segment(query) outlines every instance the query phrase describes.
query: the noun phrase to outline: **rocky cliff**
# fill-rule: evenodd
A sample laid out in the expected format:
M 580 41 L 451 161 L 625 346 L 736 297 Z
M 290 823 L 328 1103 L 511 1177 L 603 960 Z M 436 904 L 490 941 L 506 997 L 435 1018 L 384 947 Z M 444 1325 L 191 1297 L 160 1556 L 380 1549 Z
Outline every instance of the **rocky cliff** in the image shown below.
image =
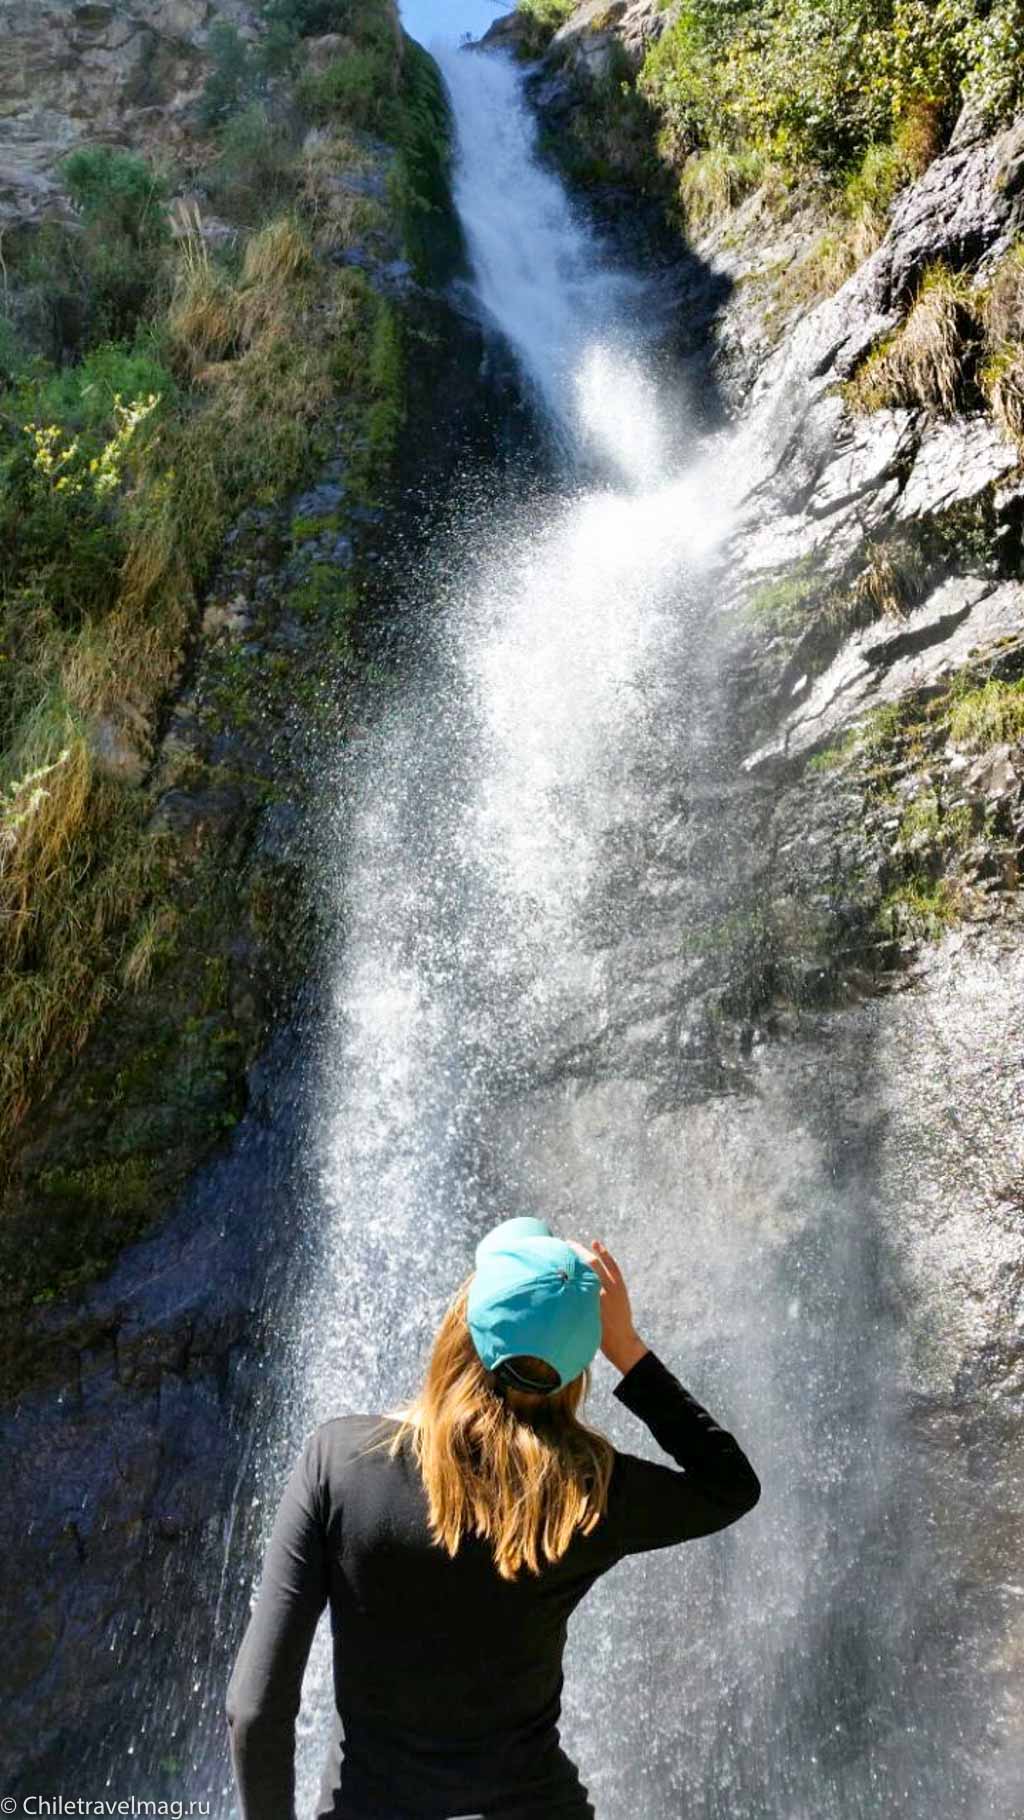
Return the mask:
M 0 75 L 0 226 L 12 226 L 66 206 L 66 193 L 58 169 L 60 160 L 78 145 L 99 143 L 173 152 L 195 130 L 194 107 L 210 69 L 207 54 L 211 24 L 230 21 L 252 36 L 257 9 L 238 0 L 143 0 L 131 7 L 46 0 L 6 0 L 0 9 L 4 54 Z
M 1013 1569 L 1021 1515 L 1010 1447 L 1022 1365 L 1012 1319 L 1021 1276 L 1022 1105 L 1005 1065 L 1014 1019 L 991 995 L 1019 979 L 1024 780 L 1021 421 L 1013 379 L 1021 333 L 1024 128 L 985 131 L 971 114 L 893 205 L 876 247 L 848 273 L 823 274 L 821 200 L 754 189 L 682 249 L 651 162 L 651 125 L 630 80 L 669 16 L 646 2 L 579 7 L 561 26 L 532 84 L 551 144 L 609 219 L 641 213 L 674 301 L 675 350 L 709 419 L 727 425 L 736 476 L 730 545 L 715 575 L 717 719 L 708 777 L 682 796 L 662 863 L 682 893 L 670 984 L 637 985 L 635 1029 L 581 1035 L 598 1075 L 618 1039 L 659 1107 L 706 1103 L 710 1120 L 772 1065 L 799 1096 L 824 1067 L 854 1084 L 828 1126 L 837 1174 L 856 1168 L 886 1209 L 902 1274 L 891 1292 L 933 1336 L 912 1362 L 914 1441 L 925 1458 L 963 1432 L 991 1525 L 991 1559 L 943 1539 L 962 1594 Z M 333 138 L 329 72 L 349 51 L 320 37 L 303 45 L 306 105 L 296 157 L 308 240 L 269 301 L 258 285 L 275 248 L 264 244 L 235 289 L 253 232 L 246 198 L 223 163 L 208 195 L 190 151 L 178 174 L 178 251 L 199 267 L 223 243 L 226 265 L 191 317 L 179 378 L 253 424 L 267 405 L 265 364 L 231 391 L 268 322 L 292 316 L 315 347 L 355 310 L 366 335 L 333 339 L 330 371 L 299 373 L 329 436 L 275 445 L 288 485 L 251 470 L 186 586 L 187 611 L 168 679 L 133 719 L 117 690 L 89 727 L 90 765 L 107 744 L 145 832 L 168 842 L 170 881 L 119 938 L 75 1066 L 30 1077 L 7 1167 L 8 1402 L 3 1431 L 17 1463 L 2 1504 L 10 1609 L 11 1775 L 30 1732 L 39 1788 L 91 1737 L 101 1758 L 127 1692 L 160 1684 L 157 1659 L 135 1681 L 133 1626 L 171 1657 L 168 1609 L 199 1652 L 209 1629 L 189 1608 L 190 1550 L 224 1523 L 221 1619 L 239 1617 L 234 1495 L 248 1459 L 230 1415 L 247 1399 L 274 1403 L 261 1374 L 262 1308 L 303 1268 L 286 1247 L 288 1215 L 308 1190 L 311 1142 L 296 1105 L 272 1104 L 271 1027 L 291 1008 L 278 1049 L 312 1046 L 316 1023 L 295 988 L 316 964 L 318 916 L 314 822 L 321 742 L 357 737 L 358 635 L 382 490 L 366 456 L 437 432 L 436 350 L 453 327 L 411 272 L 388 139 L 363 127 Z M 3 20 L 20 53 L 5 65 L 4 208 L 22 230 L 52 215 L 81 226 L 60 179 L 60 154 L 84 142 L 180 154 L 202 142 L 193 110 L 210 74 L 204 51 L 215 9 L 197 5 L 31 7 L 23 0 Z M 147 1794 L 179 1791 L 178 1739 L 201 1735 L 185 1689 L 148 1768 Z M 690 865 L 720 870 L 717 913 L 685 914 Z M 395 307 L 414 327 L 419 360 L 395 400 Z M 448 343 L 449 409 L 469 411 L 467 372 Z M 918 1085 L 898 1103 L 887 1097 L 885 1062 L 904 1061 Z M 533 30 L 516 17 L 491 38 L 539 52 Z M 257 41 L 247 8 L 224 8 L 247 45 Z M 367 285 L 343 297 L 327 279 L 357 271 Z M 726 797 L 733 844 L 720 852 Z
M 634 76 L 671 10 L 577 7 L 540 56 L 528 35 L 534 92 L 550 145 L 608 220 L 655 220 L 660 254 L 675 283 L 676 337 L 697 400 L 718 424 L 733 476 L 731 530 L 714 576 L 714 675 L 720 704 L 708 779 L 679 797 L 678 829 L 658 864 L 717 878 L 717 904 L 681 888 L 677 910 L 687 956 L 687 1016 L 681 1037 L 660 985 L 639 1001 L 629 1062 L 659 1083 L 657 1105 L 764 1091 L 766 1079 L 816 1078 L 837 1119 L 836 1180 L 853 1170 L 878 1207 L 902 1277 L 892 1302 L 908 1335 L 915 1460 L 925 1476 L 968 1458 L 980 1489 L 976 1542 L 934 1514 L 947 1594 L 976 1610 L 986 1584 L 1004 1583 L 1021 1545 L 1021 1483 L 1013 1462 L 1022 1370 L 1018 1299 L 1024 1277 L 1024 1110 L 1013 1009 L 1019 1001 L 1024 843 L 1024 413 L 1024 118 L 992 128 L 970 106 L 852 248 L 819 185 L 759 186 L 732 199 L 726 185 L 711 222 L 680 211 L 678 170 L 666 174 L 652 153 L 657 123 L 638 96 Z M 1008 1600 L 994 1674 L 993 1755 L 1019 1794 L 1019 1702 L 1006 1676 L 1020 1649 L 1021 1623 Z M 497 30 L 515 46 L 522 25 Z

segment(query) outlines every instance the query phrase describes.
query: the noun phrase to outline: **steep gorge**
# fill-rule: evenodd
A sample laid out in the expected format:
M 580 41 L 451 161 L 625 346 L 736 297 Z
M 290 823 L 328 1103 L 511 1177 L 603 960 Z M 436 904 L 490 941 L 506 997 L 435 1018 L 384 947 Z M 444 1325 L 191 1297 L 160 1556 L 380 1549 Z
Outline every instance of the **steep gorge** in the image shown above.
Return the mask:
M 680 1594 L 672 1563 L 650 1562 L 574 1635 L 568 1731 L 607 1814 L 764 1813 L 1006 1815 L 1020 1794 L 1018 1654 L 1021 1141 L 1019 864 L 1022 826 L 1020 451 L 1010 429 L 955 379 L 952 401 L 865 399 L 863 375 L 927 302 L 923 275 L 940 264 L 974 285 L 952 301 L 983 335 L 988 296 L 1011 296 L 1024 196 L 1021 127 L 982 132 L 969 120 L 898 200 L 881 243 L 831 298 L 785 294 L 820 229 L 749 196 L 690 249 L 673 249 L 652 203 L 601 172 L 593 200 L 611 240 L 566 274 L 567 222 L 549 271 L 582 316 L 556 321 L 483 281 L 478 237 L 475 304 L 409 301 L 416 332 L 452 335 L 448 365 L 412 378 L 422 402 L 405 435 L 425 438 L 441 382 L 456 394 L 430 484 L 483 451 L 485 471 L 434 530 L 426 616 L 413 579 L 390 566 L 366 598 L 403 621 L 392 693 L 358 696 L 367 734 L 330 764 L 310 822 L 328 971 L 309 974 L 305 1011 L 249 1069 L 236 1132 L 162 1225 L 86 1295 L 31 1317 L 51 1384 L 17 1397 L 6 1427 L 20 1461 L 3 1520 L 18 1572 L 16 1716 L 39 1740 L 24 1768 L 35 1787 L 69 1754 L 106 1779 L 127 1736 L 152 1793 L 222 1787 L 218 1680 L 264 1519 L 238 1496 L 269 1497 L 289 1447 L 318 1411 L 375 1404 L 414 1363 L 474 1224 L 508 1195 L 609 1224 L 662 1341 L 720 1382 L 765 1475 L 767 1511 L 751 1562 L 720 1552 L 709 1584 L 686 1579 L 688 1646 L 658 1621 Z M 587 7 L 529 81 L 553 148 L 582 142 L 611 39 L 635 59 L 651 35 L 650 10 Z M 582 321 L 612 346 L 583 375 L 584 479 L 564 472 L 576 420 L 562 390 Z M 340 470 L 290 505 L 291 542 L 337 545 Z M 251 584 L 233 567 L 205 605 L 215 646 L 250 637 Z M 426 1223 L 433 1240 L 414 1312 L 403 1298 L 402 1254 Z M 195 1546 L 224 1561 L 214 1610 L 189 1602 Z M 293 704 L 304 671 L 285 614 L 281 697 Z M 174 1738 L 153 1741 L 147 1690 L 160 1687 Z M 658 264 L 653 284 L 621 264 L 641 244 Z M 480 394 L 478 316 L 497 334 Z M 231 952 L 233 990 L 251 990 L 252 957 Z M 277 809 L 257 835 L 271 853 L 289 816 Z M 391 245 L 379 282 L 409 292 Z M 118 1069 L 138 1061 L 132 1030 L 113 1044 Z M 221 867 L 231 822 L 207 816 Z M 565 434 L 545 442 L 552 404 L 565 408 Z M 639 1677 L 624 1705 L 614 1663 Z M 292 886 L 269 900 L 275 925 Z

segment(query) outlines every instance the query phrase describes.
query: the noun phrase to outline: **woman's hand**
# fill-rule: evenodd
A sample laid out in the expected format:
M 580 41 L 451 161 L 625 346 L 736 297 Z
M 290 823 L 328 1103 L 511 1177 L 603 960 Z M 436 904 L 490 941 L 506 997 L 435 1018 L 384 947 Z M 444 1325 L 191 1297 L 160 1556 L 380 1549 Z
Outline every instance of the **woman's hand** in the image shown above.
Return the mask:
M 589 1253 L 578 1245 L 574 1246 L 594 1268 L 601 1282 L 600 1306 L 602 1326 L 601 1351 L 623 1375 L 650 1349 L 635 1331 L 629 1297 L 622 1272 L 614 1257 L 601 1241 L 594 1239 Z

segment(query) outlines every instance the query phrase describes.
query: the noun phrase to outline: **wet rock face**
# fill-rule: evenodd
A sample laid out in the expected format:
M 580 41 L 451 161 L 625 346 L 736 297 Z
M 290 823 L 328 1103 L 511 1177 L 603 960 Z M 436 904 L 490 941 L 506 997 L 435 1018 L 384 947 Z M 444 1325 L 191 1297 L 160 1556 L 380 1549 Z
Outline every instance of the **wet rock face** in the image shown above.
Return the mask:
M 64 205 L 56 171 L 60 160 L 80 143 L 172 142 L 183 132 L 185 111 L 196 97 L 206 76 L 202 54 L 212 22 L 226 19 L 245 31 L 253 29 L 254 7 L 239 0 L 140 0 L 129 6 L 56 0 L 0 0 L 0 40 L 5 48 L 0 64 L 0 222 L 34 219 Z

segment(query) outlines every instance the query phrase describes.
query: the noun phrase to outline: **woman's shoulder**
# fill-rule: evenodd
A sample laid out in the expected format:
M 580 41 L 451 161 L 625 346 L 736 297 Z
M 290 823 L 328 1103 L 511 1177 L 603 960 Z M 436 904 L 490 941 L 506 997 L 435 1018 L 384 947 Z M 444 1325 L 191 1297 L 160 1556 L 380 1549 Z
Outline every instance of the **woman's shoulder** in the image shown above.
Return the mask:
M 332 1449 L 360 1444 L 368 1438 L 392 1434 L 398 1424 L 392 1412 L 382 1413 L 352 1413 L 326 1419 L 317 1426 L 309 1438 L 310 1442 L 319 1441 L 319 1445 Z

